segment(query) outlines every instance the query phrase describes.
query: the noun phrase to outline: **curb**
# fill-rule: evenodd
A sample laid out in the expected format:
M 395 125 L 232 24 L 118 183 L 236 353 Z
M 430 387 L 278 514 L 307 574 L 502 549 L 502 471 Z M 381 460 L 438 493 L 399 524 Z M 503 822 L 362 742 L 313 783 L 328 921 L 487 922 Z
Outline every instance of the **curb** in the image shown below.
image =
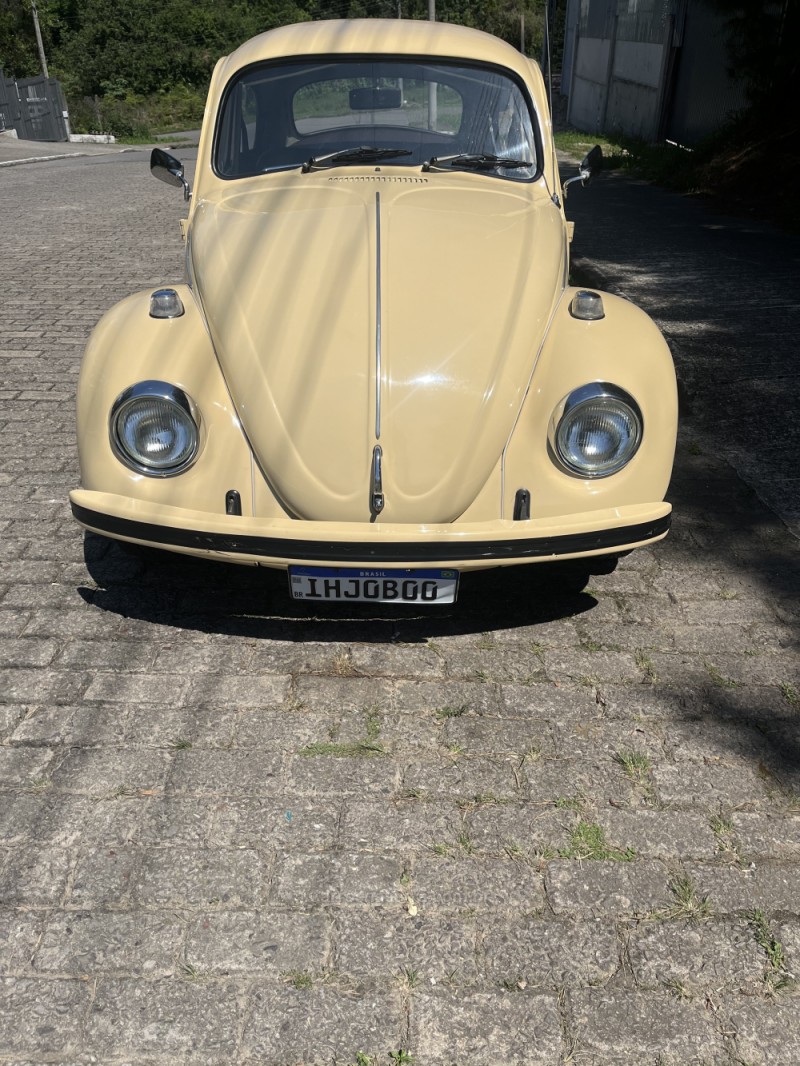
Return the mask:
M 119 154 L 141 150 L 133 147 L 126 147 L 106 152 L 88 152 L 84 151 L 55 154 L 40 156 L 29 157 L 4 161 L 0 161 L 0 168 L 20 165 L 30 163 L 36 163 L 104 155 Z

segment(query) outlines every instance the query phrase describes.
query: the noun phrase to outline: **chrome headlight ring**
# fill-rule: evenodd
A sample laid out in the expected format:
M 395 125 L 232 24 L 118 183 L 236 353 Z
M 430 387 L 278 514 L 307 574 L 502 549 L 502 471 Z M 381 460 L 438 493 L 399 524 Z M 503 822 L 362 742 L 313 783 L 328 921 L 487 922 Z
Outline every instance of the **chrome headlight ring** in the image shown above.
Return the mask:
M 121 393 L 112 406 L 109 418 L 109 433 L 111 448 L 117 458 L 131 470 L 149 477 L 166 478 L 182 474 L 193 465 L 199 453 L 201 444 L 199 411 L 195 403 L 182 389 L 163 381 L 146 380 L 129 387 Z
M 643 435 L 643 418 L 638 404 L 631 395 L 619 387 L 607 382 L 593 382 L 572 391 L 555 409 L 548 428 L 548 442 L 551 458 L 565 473 L 586 479 L 597 479 L 611 476 L 624 468 L 638 451 Z

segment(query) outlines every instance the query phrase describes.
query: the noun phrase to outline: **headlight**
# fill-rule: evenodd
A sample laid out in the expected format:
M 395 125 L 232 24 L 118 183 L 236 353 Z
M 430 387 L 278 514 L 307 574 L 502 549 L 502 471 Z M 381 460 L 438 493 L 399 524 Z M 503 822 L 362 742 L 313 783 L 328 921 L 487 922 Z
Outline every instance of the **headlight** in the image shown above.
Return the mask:
M 549 443 L 556 460 L 569 472 L 587 478 L 599 478 L 611 475 L 622 469 L 636 453 L 641 442 L 643 430 L 642 416 L 637 403 L 628 393 L 610 383 L 596 382 L 585 385 L 569 394 L 556 410 L 550 424 Z
M 199 416 L 193 401 L 180 389 L 162 381 L 145 381 L 130 387 L 119 396 L 112 407 L 110 418 L 110 439 L 115 454 L 128 467 L 140 473 L 156 477 L 168 477 L 181 473 L 190 467 L 196 458 L 199 447 Z

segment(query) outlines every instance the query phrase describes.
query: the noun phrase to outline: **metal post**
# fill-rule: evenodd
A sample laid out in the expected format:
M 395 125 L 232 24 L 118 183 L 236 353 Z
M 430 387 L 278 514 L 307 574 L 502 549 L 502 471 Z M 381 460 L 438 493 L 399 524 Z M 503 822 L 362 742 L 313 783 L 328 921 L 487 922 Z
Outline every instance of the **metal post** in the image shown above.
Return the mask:
M 42 71 L 45 78 L 49 78 L 49 76 L 40 27 L 37 8 L 36 4 L 36 0 L 31 0 L 31 5 L 37 43 Z
M 429 129 L 435 129 L 437 124 L 438 117 L 437 98 L 437 86 L 435 82 L 430 81 L 428 87 L 428 107 L 429 113 L 428 117 Z M 436 0 L 428 0 L 428 16 L 430 21 L 436 21 Z

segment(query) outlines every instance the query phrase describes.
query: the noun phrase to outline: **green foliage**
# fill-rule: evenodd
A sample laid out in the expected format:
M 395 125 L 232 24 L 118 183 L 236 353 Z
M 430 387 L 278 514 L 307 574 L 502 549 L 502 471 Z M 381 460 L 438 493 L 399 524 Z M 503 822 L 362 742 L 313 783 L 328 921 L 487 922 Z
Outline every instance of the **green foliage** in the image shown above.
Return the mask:
M 72 130 L 77 133 L 110 133 L 121 139 L 150 139 L 155 133 L 197 128 L 202 120 L 205 94 L 184 85 L 179 85 L 169 91 L 145 96 L 126 94 L 122 97 L 110 96 L 83 97 L 72 100 L 70 104 L 70 121 Z
M 250 37 L 280 25 L 317 19 L 367 17 L 427 19 L 427 0 L 227 0 L 226 4 L 213 0 L 38 0 L 37 7 L 50 75 L 60 79 L 68 100 L 72 128 L 77 132 L 112 133 L 121 138 L 147 138 L 158 132 L 195 127 L 200 123 L 208 83 L 216 61 Z M 524 14 L 526 52 L 538 58 L 542 50 L 544 0 L 437 0 L 437 19 L 483 29 L 520 46 L 521 19 Z M 7 76 L 22 78 L 40 74 L 40 64 L 29 0 L 0 0 L 0 65 Z

